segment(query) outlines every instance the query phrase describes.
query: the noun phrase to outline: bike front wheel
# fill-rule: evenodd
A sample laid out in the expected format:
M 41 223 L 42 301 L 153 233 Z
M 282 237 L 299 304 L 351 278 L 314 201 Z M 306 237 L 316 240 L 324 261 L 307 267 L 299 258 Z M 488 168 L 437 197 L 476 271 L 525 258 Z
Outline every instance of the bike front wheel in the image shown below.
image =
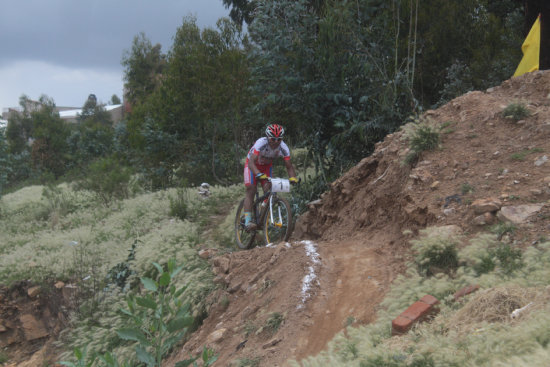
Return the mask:
M 234 227 L 235 235 L 236 242 L 239 248 L 244 249 L 251 248 L 254 242 L 256 235 L 256 231 L 254 230 L 249 232 L 246 230 L 244 212 L 244 198 L 240 203 L 237 210 L 236 214 Z M 253 213 L 253 218 L 255 217 L 255 213 Z
M 292 214 L 290 205 L 287 200 L 281 197 L 273 197 L 272 202 L 271 211 L 269 207 L 263 219 L 263 231 L 265 244 L 277 243 L 283 241 L 287 241 L 292 233 Z

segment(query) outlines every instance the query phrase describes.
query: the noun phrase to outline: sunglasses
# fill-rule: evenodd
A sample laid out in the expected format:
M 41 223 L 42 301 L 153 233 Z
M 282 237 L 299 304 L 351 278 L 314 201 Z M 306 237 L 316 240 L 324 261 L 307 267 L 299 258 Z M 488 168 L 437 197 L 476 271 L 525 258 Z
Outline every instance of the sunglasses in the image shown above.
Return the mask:
M 277 138 L 270 137 L 269 140 L 270 141 L 275 142 L 282 141 L 282 138 L 279 137 Z

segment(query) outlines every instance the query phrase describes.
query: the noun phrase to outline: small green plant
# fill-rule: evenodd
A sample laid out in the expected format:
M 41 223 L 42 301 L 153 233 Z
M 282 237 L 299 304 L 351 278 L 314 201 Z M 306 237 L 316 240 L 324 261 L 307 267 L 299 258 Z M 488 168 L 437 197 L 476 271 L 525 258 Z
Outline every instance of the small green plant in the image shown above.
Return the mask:
M 406 124 L 403 128 L 404 132 L 404 139 L 408 140 L 410 151 L 405 158 L 405 164 L 412 164 L 417 161 L 422 152 L 436 149 L 439 145 L 440 141 L 440 128 L 429 119 L 420 119 L 416 118 L 413 123 Z
M 9 358 L 5 353 L 1 352 L 0 353 L 0 363 L 4 363 L 8 361 L 9 359 Z
M 246 324 L 244 326 L 245 337 L 247 337 L 249 336 L 257 330 L 257 326 L 250 320 L 247 320 Z
M 458 254 L 456 248 L 457 244 L 453 239 L 440 236 L 436 236 L 432 237 L 426 237 L 420 240 L 414 241 L 413 249 L 416 251 L 415 262 L 417 265 L 420 272 L 428 276 L 430 276 L 440 271 L 448 273 L 454 270 L 458 267 Z
M 357 359 L 359 354 L 359 350 L 356 344 L 350 340 L 346 340 L 342 348 L 339 353 L 341 357 L 344 361 L 351 361 Z
M 510 155 L 510 159 L 516 161 L 524 161 L 527 155 L 535 153 L 539 153 L 543 151 L 541 148 L 534 148 L 532 149 L 526 149 L 520 152 L 517 152 Z
M 228 297 L 224 295 L 221 299 L 220 302 L 221 307 L 225 310 L 229 307 L 230 301 Z
M 170 216 L 178 218 L 182 220 L 187 219 L 190 213 L 189 206 L 190 199 L 188 191 L 185 187 L 177 188 L 175 197 L 169 197 L 170 203 Z
M 345 321 L 344 324 L 345 327 L 351 326 L 356 320 L 354 316 L 348 316 Z
M 473 193 L 475 190 L 473 186 L 468 183 L 465 183 L 461 185 L 461 191 L 462 195 L 467 195 L 465 194 Z
M 261 361 L 260 357 L 257 357 L 253 358 L 245 358 L 237 360 L 237 367 L 257 367 L 259 366 Z
M 490 227 L 490 231 L 495 234 L 496 234 L 498 239 L 500 239 L 506 234 L 513 234 L 516 229 L 516 228 L 512 223 L 504 222 L 500 222 Z
M 529 110 L 527 108 L 523 103 L 519 102 L 515 102 L 510 104 L 502 111 L 502 116 L 505 118 L 510 119 L 516 122 L 525 118 L 529 116 L 530 114 Z
M 267 278 L 263 280 L 263 281 L 260 285 L 257 292 L 260 294 L 264 293 L 266 291 L 275 284 L 275 281 Z
M 432 150 L 438 147 L 439 143 L 440 136 L 438 131 L 432 127 L 428 125 L 422 125 L 418 127 L 415 133 L 410 140 L 410 148 L 414 151 L 419 153 L 423 151 Z
M 137 244 L 140 240 L 136 239 L 130 248 L 128 256 L 126 261 L 119 263 L 109 270 L 107 274 L 107 279 L 108 283 L 114 284 L 122 289 L 126 286 L 126 282 L 129 276 L 135 273 L 134 271 L 130 269 L 131 262 L 135 261 L 135 253 Z
M 280 327 L 284 319 L 283 315 L 281 313 L 277 312 L 273 312 L 266 321 L 265 327 L 273 333 L 276 333 Z
M 513 248 L 508 244 L 500 244 L 494 251 L 494 255 L 498 261 L 499 267 L 504 274 L 509 275 L 523 267 L 522 254 L 522 250 Z

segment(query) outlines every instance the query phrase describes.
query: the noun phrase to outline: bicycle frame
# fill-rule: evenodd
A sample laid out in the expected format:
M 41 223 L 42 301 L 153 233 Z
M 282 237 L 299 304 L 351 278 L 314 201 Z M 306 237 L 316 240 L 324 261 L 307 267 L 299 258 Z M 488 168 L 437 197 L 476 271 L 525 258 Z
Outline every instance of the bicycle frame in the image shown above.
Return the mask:
M 270 223 L 278 227 L 282 227 L 282 215 L 279 206 L 278 211 L 278 221 L 276 222 L 274 221 L 273 208 L 273 198 L 277 198 L 277 193 L 269 190 L 260 197 L 258 192 L 256 192 L 256 199 L 254 202 L 254 206 L 256 209 L 256 222 L 258 229 L 262 229 L 264 221 L 264 217 L 266 214 L 266 209 L 260 205 L 268 198 L 269 206 Z
M 235 233 L 237 244 L 240 248 L 244 249 L 249 248 L 254 242 L 258 231 L 262 233 L 265 244 L 288 239 L 292 231 L 292 213 L 290 205 L 283 195 L 279 196 L 279 192 L 284 193 L 289 191 L 290 186 L 288 180 L 286 182 L 282 181 L 275 181 L 276 187 L 264 185 L 267 190 L 261 195 L 257 190 L 252 205 L 252 215 L 251 222 L 256 225 L 249 229 L 245 226 L 244 205 L 245 199 L 241 200 L 236 213 L 235 220 Z

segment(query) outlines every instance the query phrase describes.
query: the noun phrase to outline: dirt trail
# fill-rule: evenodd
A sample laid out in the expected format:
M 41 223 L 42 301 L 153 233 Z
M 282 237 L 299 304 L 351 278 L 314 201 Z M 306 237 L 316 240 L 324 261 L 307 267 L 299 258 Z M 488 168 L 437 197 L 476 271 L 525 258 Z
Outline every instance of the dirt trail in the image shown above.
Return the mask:
M 377 306 L 383 298 L 393 279 L 399 272 L 402 265 L 393 261 L 392 256 L 388 256 L 386 239 L 347 239 L 341 242 L 331 242 L 319 243 L 319 249 L 323 260 L 319 275 L 321 289 L 307 307 L 311 320 L 311 325 L 306 329 L 297 342 L 297 348 L 295 356 L 298 360 L 321 352 L 330 340 L 347 325 L 368 324 L 374 320 Z

